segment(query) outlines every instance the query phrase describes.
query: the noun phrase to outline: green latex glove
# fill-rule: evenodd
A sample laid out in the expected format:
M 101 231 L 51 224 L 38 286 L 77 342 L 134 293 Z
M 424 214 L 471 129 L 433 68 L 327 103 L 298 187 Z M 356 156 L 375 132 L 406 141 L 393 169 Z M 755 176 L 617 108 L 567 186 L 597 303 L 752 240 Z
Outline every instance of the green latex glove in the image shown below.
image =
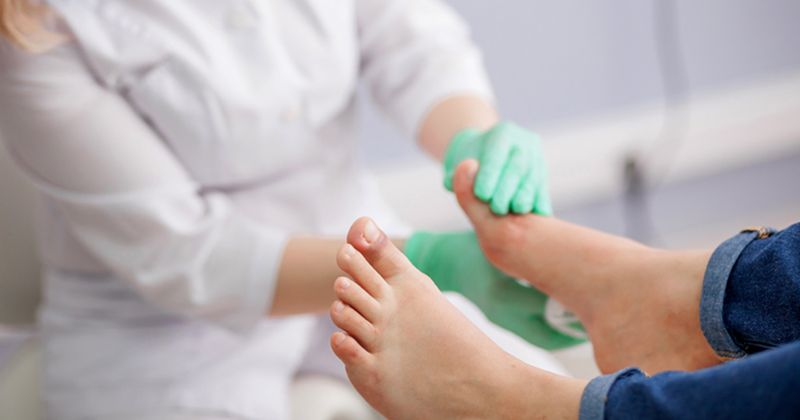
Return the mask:
M 534 288 L 522 284 L 513 278 L 504 274 L 489 263 L 484 256 L 474 232 L 437 233 L 416 232 L 407 240 L 404 252 L 412 263 L 434 281 L 440 290 L 459 293 L 477 305 L 490 321 L 510 331 L 531 343 L 545 349 L 552 350 L 571 346 L 585 341 L 582 337 L 582 327 L 573 320 L 567 320 L 568 325 L 552 326 L 545 314 L 546 306 L 550 307 L 547 296 Z
M 489 203 L 491 209 L 495 214 L 504 215 L 510 212 L 521 214 L 532 212 L 543 215 L 551 215 L 552 207 L 547 186 L 547 172 L 538 136 L 530 131 L 508 122 L 501 122 L 486 132 L 470 129 L 462 130 L 454 136 L 449 145 L 444 157 L 445 177 L 445 187 L 452 192 L 452 181 L 456 166 L 465 159 L 475 159 L 481 164 L 475 181 L 474 194 L 483 201 Z

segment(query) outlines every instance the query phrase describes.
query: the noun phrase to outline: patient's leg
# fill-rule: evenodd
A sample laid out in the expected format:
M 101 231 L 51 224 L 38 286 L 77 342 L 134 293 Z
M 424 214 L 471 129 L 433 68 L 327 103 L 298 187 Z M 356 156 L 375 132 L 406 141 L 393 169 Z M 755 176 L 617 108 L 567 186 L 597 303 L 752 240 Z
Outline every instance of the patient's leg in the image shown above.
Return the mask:
M 331 338 L 331 345 L 335 353 L 345 364 L 349 378 L 356 388 L 379 412 L 392 419 L 415 418 L 527 418 L 531 416 L 577 418 L 579 402 L 585 381 L 556 376 L 526 365 L 504 352 L 468 321 L 443 297 L 429 278 L 414 268 L 404 256 L 369 219 L 363 218 L 355 222 L 348 235 L 348 242 L 338 256 L 338 264 L 354 279 L 339 278 L 334 285 L 339 300 L 331 308 L 331 318 L 346 333 L 335 333 Z
M 635 364 L 650 373 L 671 369 L 696 369 L 720 362 L 702 334 L 699 322 L 699 307 L 704 271 L 711 253 L 704 251 L 666 251 L 653 249 L 632 241 L 550 218 L 531 215 L 496 216 L 472 194 L 474 174 L 477 169 L 476 161 L 466 161 L 458 168 L 454 180 L 454 188 L 460 204 L 474 225 L 483 250 L 489 260 L 508 274 L 525 279 L 569 308 L 582 320 L 594 345 L 596 362 L 603 372 L 610 372 Z

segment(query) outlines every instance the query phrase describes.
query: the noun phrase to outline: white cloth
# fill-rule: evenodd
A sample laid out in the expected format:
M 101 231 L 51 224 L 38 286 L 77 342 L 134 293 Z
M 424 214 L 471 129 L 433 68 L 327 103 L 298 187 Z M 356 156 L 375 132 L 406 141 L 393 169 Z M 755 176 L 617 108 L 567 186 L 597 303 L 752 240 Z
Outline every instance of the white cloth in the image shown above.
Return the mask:
M 113 418 L 115 413 L 149 413 L 170 408 L 229 414 L 250 418 L 284 419 L 286 386 L 301 360 L 314 320 L 308 317 L 264 321 L 286 237 L 294 233 L 342 235 L 357 216 L 369 213 L 385 226 L 396 226 L 361 167 L 356 154 L 355 93 L 358 82 L 365 81 L 377 104 L 411 137 L 428 109 L 445 97 L 462 92 L 491 97 L 479 54 L 470 41 L 466 28 L 451 10 L 437 0 L 356 0 L 329 2 L 312 0 L 169 0 L 49 0 L 75 41 L 38 57 L 18 52 L 5 43 L 0 48 L 0 129 L 8 150 L 41 191 L 40 243 L 45 269 L 45 301 L 41 313 L 45 352 L 45 394 L 50 412 L 58 418 Z

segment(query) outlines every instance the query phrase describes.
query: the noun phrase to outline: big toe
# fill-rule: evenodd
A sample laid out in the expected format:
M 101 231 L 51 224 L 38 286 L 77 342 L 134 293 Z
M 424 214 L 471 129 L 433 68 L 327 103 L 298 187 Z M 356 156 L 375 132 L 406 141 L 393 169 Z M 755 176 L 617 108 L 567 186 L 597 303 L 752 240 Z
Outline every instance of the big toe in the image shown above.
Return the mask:
M 485 224 L 490 222 L 495 219 L 488 205 L 477 198 L 474 194 L 474 186 L 476 175 L 478 171 L 478 162 L 474 160 L 465 160 L 459 164 L 456 169 L 453 181 L 453 189 L 455 193 L 459 204 L 476 229 L 481 229 Z
M 391 242 L 386 234 L 370 219 L 366 217 L 361 217 L 355 221 L 351 227 L 346 240 L 359 251 L 365 258 L 369 264 L 373 266 L 378 273 L 385 278 L 393 277 L 407 271 L 416 269 L 399 249 Z

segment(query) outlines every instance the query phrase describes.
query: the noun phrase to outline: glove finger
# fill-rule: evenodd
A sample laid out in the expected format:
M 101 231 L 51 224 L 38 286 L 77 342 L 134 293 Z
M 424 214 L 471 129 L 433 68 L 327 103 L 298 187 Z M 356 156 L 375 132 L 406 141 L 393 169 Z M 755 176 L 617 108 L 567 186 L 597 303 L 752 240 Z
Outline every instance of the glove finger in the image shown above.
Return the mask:
M 447 170 L 445 173 L 444 178 L 444 182 L 443 182 L 445 189 L 451 192 L 453 191 L 453 181 L 454 171 Z
M 494 129 L 487 133 L 484 140 L 483 151 L 480 158 L 480 167 L 477 175 L 474 194 L 486 203 L 492 198 L 496 189 L 504 167 L 512 150 L 512 143 L 504 136 L 504 130 L 496 130 Z
M 447 191 L 453 192 L 453 180 L 455 172 L 456 171 L 448 171 L 445 173 L 444 182 L 444 186 Z
M 503 215 L 508 214 L 511 202 L 515 194 L 523 180 L 526 172 L 526 162 L 524 154 L 519 150 L 513 149 L 504 167 L 496 188 L 490 202 L 490 207 L 493 212 L 498 215 Z
M 534 213 L 546 216 L 552 216 L 553 212 L 552 204 L 549 193 L 546 188 L 544 188 L 539 190 L 539 192 L 536 197 L 536 201 L 533 210 Z
M 534 169 L 532 167 L 522 180 L 511 202 L 511 210 L 517 214 L 526 214 L 532 212 L 534 207 L 536 195 L 536 188 L 538 184 L 538 180 Z
M 547 168 L 544 161 L 540 161 L 535 169 L 539 181 L 537 185 L 536 200 L 533 209 L 534 213 L 546 216 L 551 216 L 553 212 L 552 204 L 549 192 L 549 184 Z

